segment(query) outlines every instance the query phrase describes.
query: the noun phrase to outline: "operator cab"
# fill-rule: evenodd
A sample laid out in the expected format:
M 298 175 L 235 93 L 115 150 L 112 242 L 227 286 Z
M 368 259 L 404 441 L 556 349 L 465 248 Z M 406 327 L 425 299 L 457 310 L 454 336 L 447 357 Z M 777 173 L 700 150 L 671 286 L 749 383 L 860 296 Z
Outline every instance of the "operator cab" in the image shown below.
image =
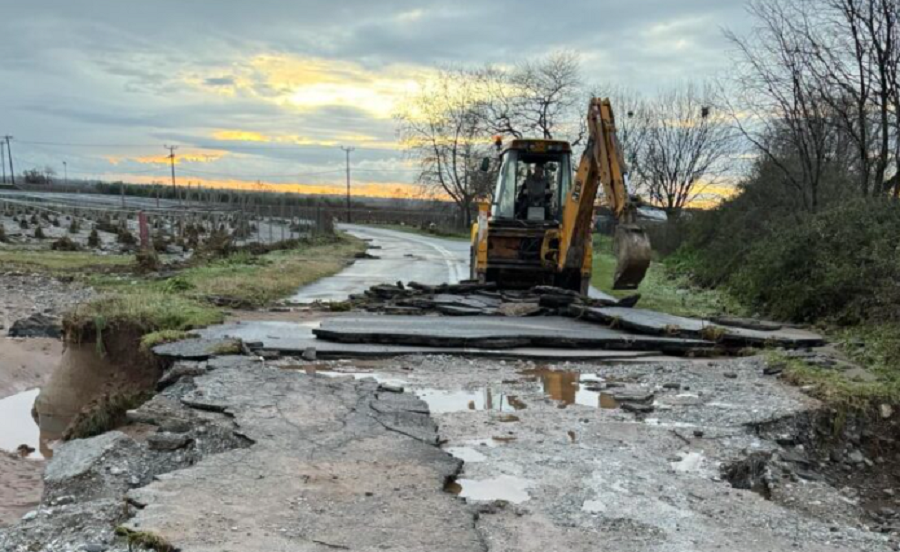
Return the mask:
M 547 223 L 560 223 L 562 216 L 562 208 L 572 180 L 571 159 L 571 147 L 567 142 L 552 140 L 514 140 L 501 156 L 501 164 L 491 208 L 491 218 L 495 221 L 508 221 L 526 225 L 543 225 Z

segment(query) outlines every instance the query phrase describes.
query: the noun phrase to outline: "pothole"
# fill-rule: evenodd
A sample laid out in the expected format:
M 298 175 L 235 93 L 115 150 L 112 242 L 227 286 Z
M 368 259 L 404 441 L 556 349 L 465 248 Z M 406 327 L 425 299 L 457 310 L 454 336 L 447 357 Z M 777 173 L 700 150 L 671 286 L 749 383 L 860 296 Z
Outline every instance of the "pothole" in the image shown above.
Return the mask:
M 753 452 L 742 459 L 722 467 L 722 474 L 724 478 L 734 488 L 753 491 L 767 499 L 771 499 L 771 475 L 768 468 L 768 464 L 771 458 L 771 452 Z
M 369 378 L 373 379 L 380 384 L 401 387 L 405 386 L 408 382 L 398 377 L 374 371 L 352 370 L 342 370 L 334 365 L 314 364 L 307 365 L 297 365 L 283 366 L 282 369 L 300 371 L 310 375 L 319 375 L 331 378 L 346 377 L 351 377 L 358 380 Z
M 531 498 L 527 490 L 533 485 L 531 481 L 520 477 L 503 474 L 493 478 L 478 480 L 463 478 L 459 478 L 449 481 L 445 487 L 446 491 L 472 501 L 503 501 L 515 504 L 523 503 Z

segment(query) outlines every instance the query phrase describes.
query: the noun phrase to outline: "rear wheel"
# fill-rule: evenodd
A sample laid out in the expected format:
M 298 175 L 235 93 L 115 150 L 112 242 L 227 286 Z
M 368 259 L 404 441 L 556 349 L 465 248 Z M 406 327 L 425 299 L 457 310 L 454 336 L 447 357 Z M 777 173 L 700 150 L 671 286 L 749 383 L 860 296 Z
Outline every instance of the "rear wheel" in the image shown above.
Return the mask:
M 583 284 L 581 272 L 577 270 L 567 270 L 556 275 L 555 282 L 556 287 L 578 292 L 583 294 L 582 288 Z

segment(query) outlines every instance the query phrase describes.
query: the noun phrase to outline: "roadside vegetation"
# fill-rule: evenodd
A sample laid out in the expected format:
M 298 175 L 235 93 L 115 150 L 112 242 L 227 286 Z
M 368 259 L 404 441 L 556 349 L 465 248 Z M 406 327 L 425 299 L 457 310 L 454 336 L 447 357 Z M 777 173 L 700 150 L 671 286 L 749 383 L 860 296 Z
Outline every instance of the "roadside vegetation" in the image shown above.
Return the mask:
M 356 253 L 364 250 L 364 242 L 349 236 L 340 235 L 299 241 L 289 249 L 272 251 L 260 254 L 238 250 L 185 267 L 173 276 L 161 279 L 135 275 L 101 276 L 89 280 L 102 295 L 68 312 L 64 320 L 67 339 L 76 343 L 93 339 L 102 345 L 104 332 L 125 329 L 127 334 L 140 340 L 144 350 L 160 343 L 173 340 L 190 330 L 222 322 L 225 316 L 223 308 L 256 308 L 268 305 L 287 296 L 298 287 L 341 270 Z
M 611 238 L 595 234 L 592 280 L 592 284 L 599 290 L 618 298 L 623 298 L 636 293 L 642 295 L 637 307 L 688 317 L 707 317 L 719 314 L 744 314 L 744 308 L 725 291 L 711 288 L 702 288 L 693 283 L 688 277 L 673 270 L 665 258 L 656 259 L 651 265 L 645 278 L 637 290 L 613 290 L 612 284 L 616 264 Z

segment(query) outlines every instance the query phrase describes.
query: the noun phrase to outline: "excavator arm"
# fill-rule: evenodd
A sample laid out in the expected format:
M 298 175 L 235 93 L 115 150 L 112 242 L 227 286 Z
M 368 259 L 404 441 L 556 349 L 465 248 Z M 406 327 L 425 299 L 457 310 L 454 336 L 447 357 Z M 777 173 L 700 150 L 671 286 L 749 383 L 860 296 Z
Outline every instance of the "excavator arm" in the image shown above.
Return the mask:
M 592 98 L 588 109 L 587 124 L 589 135 L 587 145 L 579 163 L 574 183 L 565 200 L 559 236 L 558 271 L 563 274 L 581 272 L 584 261 L 590 253 L 595 198 L 602 184 L 604 193 L 604 200 L 617 221 L 614 243 L 617 263 L 613 289 L 634 289 L 640 284 L 649 266 L 651 253 L 649 239 L 643 229 L 636 225 L 636 206 L 630 201 L 624 157 L 616 135 L 615 120 L 609 99 Z

